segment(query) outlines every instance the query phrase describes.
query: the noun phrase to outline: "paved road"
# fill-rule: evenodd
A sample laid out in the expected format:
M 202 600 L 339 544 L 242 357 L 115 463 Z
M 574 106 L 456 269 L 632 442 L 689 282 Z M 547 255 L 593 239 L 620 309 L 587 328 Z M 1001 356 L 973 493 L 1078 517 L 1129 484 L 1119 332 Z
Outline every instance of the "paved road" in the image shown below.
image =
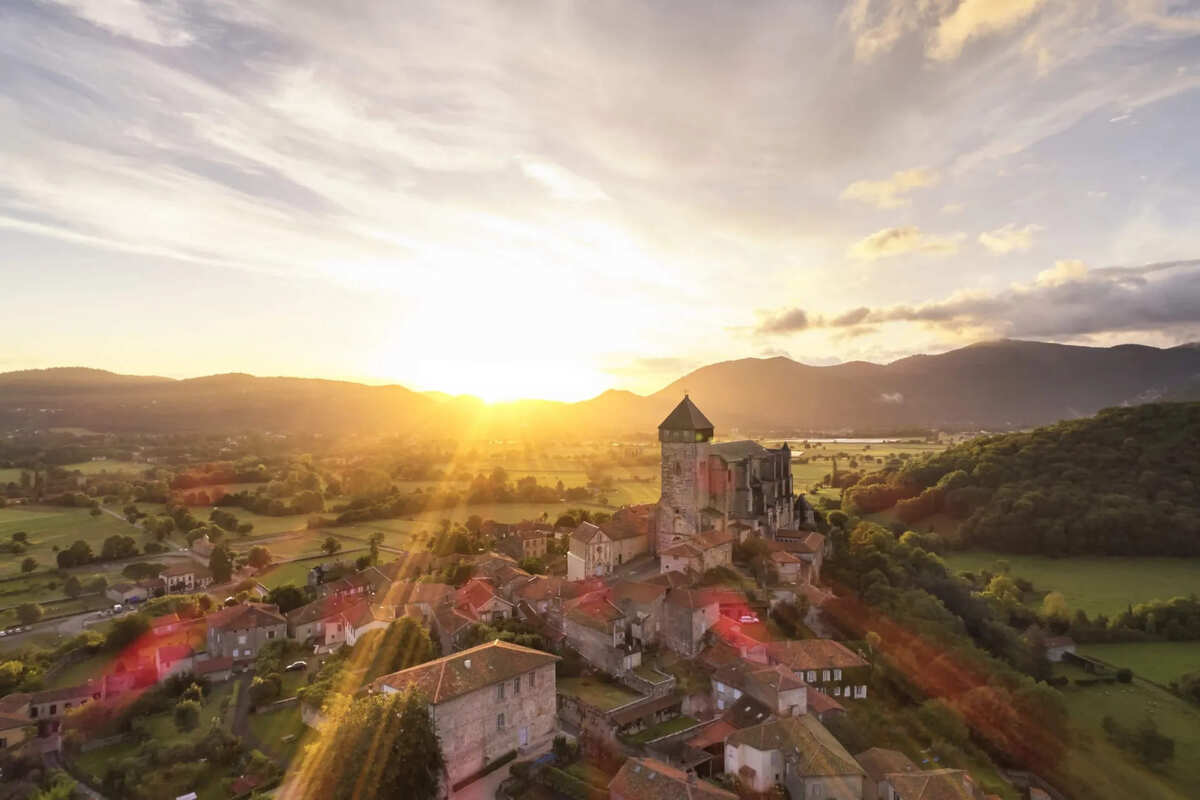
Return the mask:
M 634 559 L 629 562 L 618 567 L 613 570 L 613 575 L 625 580 L 636 581 L 644 581 L 659 574 L 659 564 L 653 556 L 645 555 Z

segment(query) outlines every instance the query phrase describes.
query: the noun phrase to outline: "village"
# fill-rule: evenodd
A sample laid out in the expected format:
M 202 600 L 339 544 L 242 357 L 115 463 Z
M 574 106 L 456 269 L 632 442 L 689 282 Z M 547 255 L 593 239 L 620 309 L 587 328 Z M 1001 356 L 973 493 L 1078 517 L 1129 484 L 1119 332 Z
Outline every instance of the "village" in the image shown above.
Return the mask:
M 964 769 L 946 769 L 912 754 L 875 747 L 853 754 L 826 727 L 852 704 L 871 703 L 871 652 L 867 643 L 845 641 L 820 609 L 831 595 L 820 574 L 830 546 L 810 506 L 792 491 L 788 446 L 773 450 L 749 441 L 715 443 L 712 424 L 687 396 L 658 428 L 662 451 L 662 497 L 657 504 L 623 507 L 600 523 L 584 521 L 571 530 L 540 522 L 483 524 L 495 547 L 487 552 L 436 557 L 427 551 L 398 553 L 393 560 L 330 578 L 320 564 L 307 575 L 314 600 L 285 612 L 266 601 L 265 586 L 202 616 L 159 615 L 120 669 L 75 686 L 0 698 L 0 743 L 11 748 L 37 736 L 44 751 L 60 747 L 59 722 L 88 703 L 105 702 L 185 674 L 216 684 L 239 679 L 271 643 L 287 639 L 319 659 L 408 617 L 426 627 L 442 657 L 373 679 L 362 691 L 387 694 L 415 685 L 423 691 L 445 757 L 444 795 L 485 798 L 514 788 L 507 763 L 531 759 L 540 764 L 565 741 L 603 777 L 573 788 L 588 797 L 605 781 L 611 798 L 765 796 L 781 787 L 792 797 L 849 800 L 987 799 Z M 213 580 L 205 567 L 176 564 L 154 578 L 108 588 L 110 599 L 125 604 L 143 595 L 205 592 Z M 478 643 L 479 627 L 535 633 L 544 650 L 501 639 Z M 532 574 L 519 564 L 565 549 L 565 574 Z M 301 718 L 320 735 L 325 710 L 301 698 Z M 735 548 L 759 553 L 759 575 L 734 559 Z M 465 578 L 459 585 L 434 580 L 449 570 Z M 791 611 L 792 637 L 775 620 Z M 308 670 L 307 659 L 285 669 Z

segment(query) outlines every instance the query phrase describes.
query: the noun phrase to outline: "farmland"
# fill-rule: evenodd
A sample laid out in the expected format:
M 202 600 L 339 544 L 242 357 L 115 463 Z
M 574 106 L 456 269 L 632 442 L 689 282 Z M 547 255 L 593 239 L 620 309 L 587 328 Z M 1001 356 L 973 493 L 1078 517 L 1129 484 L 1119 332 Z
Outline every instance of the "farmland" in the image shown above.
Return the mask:
M 1200 672 L 1200 641 L 1182 642 L 1153 642 L 1080 645 L 1079 652 L 1084 655 L 1094 657 L 1119 667 L 1127 667 L 1137 675 L 1162 684 L 1168 684 L 1185 673 Z
M 125 521 L 107 513 L 92 517 L 88 509 L 23 506 L 0 509 L 0 540 L 9 540 L 14 533 L 25 531 L 29 542 L 29 548 L 22 554 L 5 554 L 0 560 L 0 578 L 19 574 L 21 561 L 27 557 L 34 557 L 42 569 L 55 566 L 55 547 L 62 549 L 68 547 L 76 540 L 84 540 L 98 553 L 104 540 L 111 535 L 133 536 L 140 546 L 147 538 L 142 532 Z
M 1163 600 L 1196 592 L 1200 585 L 1200 560 L 1152 557 L 1075 557 L 1056 559 L 1043 556 L 992 553 L 983 551 L 965 551 L 945 554 L 944 560 L 954 571 L 998 570 L 997 562 L 1007 562 L 1011 576 L 1030 580 L 1038 592 L 1058 591 L 1064 595 L 1071 610 L 1082 609 L 1091 616 L 1098 614 L 1114 615 L 1134 604 L 1159 599 Z

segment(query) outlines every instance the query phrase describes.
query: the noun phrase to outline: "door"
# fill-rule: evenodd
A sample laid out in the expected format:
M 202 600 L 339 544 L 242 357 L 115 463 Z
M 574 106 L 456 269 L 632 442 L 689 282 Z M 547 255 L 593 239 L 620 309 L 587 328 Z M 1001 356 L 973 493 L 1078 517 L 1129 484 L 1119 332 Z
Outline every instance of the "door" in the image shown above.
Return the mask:
M 519 727 L 519 747 L 523 747 L 527 746 L 528 742 L 528 727 Z

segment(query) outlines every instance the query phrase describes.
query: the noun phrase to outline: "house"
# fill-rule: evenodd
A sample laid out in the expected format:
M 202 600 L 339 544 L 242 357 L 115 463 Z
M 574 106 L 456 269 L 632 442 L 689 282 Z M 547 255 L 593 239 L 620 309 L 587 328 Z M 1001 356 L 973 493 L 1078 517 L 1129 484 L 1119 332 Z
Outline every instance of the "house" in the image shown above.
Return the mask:
M 765 665 L 768 661 L 767 648 L 766 643 L 759 641 L 745 632 L 741 623 L 736 622 L 728 616 L 720 614 L 711 629 L 714 646 L 718 644 L 728 646 L 739 658 Z
M 349 599 L 370 598 L 378 594 L 385 594 L 392 581 L 387 574 L 379 569 L 373 566 L 329 582 L 316 585 L 316 593 L 318 597 L 341 597 Z
M 725 771 L 736 776 L 750 790 L 761 793 L 769 791 L 778 783 L 794 798 L 819 798 L 823 800 L 862 800 L 864 770 L 826 728 L 812 715 L 783 717 L 746 728 L 731 734 L 725 741 Z
M 489 763 L 512 751 L 525 752 L 535 751 L 552 738 L 557 728 L 555 666 L 558 656 L 500 641 L 495 641 L 376 679 L 370 686 L 372 692 L 400 692 L 410 685 L 416 685 L 428 699 L 430 714 L 441 743 L 450 785 L 455 785 L 480 771 Z
M 441 652 L 448 653 L 461 649 L 466 636 L 471 629 L 479 620 L 450 603 L 439 606 L 433 610 L 432 633 L 438 637 Z
M 767 645 L 767 652 L 770 663 L 784 665 L 812 687 L 838 698 L 866 699 L 867 695 L 867 678 L 869 674 L 869 665 L 864 659 L 841 643 L 828 639 L 808 639 L 772 642 Z
M 768 542 L 772 552 L 786 552 L 803 562 L 800 579 L 796 582 L 811 583 L 819 583 L 820 573 L 828 545 L 826 539 L 822 534 L 811 531 L 786 529 L 776 531 L 773 539 Z
M 664 606 L 667 591 L 666 587 L 654 583 L 631 581 L 619 581 L 613 583 L 609 591 L 610 601 L 621 610 L 632 623 L 631 636 L 640 646 L 658 642 L 665 621 Z
M 953 769 L 922 770 L 903 753 L 883 748 L 872 748 L 856 755 L 856 759 L 866 772 L 862 800 L 975 800 L 977 792 L 974 782 L 966 771 Z
M 553 608 L 561 603 L 561 594 L 564 581 L 561 577 L 534 575 L 512 587 L 510 599 L 516 603 L 527 603 L 539 613 L 544 614 L 549 613 Z
M 165 591 L 169 593 L 188 593 L 205 589 L 212 585 L 213 579 L 210 571 L 205 567 L 190 562 L 172 565 L 159 573 L 158 578 L 162 581 Z
M 600 527 L 589 522 L 581 522 L 570 537 L 567 556 L 568 580 L 579 581 L 589 577 L 607 575 L 611 570 L 613 558 L 612 553 L 612 540 Z
M 768 708 L 772 714 L 782 716 L 795 716 L 807 713 L 807 686 L 786 668 L 778 665 L 772 666 L 758 665 L 740 660 L 716 670 L 711 679 L 714 702 L 719 712 L 731 706 L 745 694 L 757 700 Z
M 105 695 L 101 685 L 90 683 L 82 685 L 38 691 L 30 695 L 28 703 L 28 717 L 30 721 L 37 723 L 38 727 L 54 732 L 58 730 L 61 718 L 71 709 L 85 705 L 89 702 L 100 699 Z
M 287 619 L 278 612 L 277 606 L 265 604 L 248 603 L 224 608 L 208 616 L 207 650 L 211 657 L 230 657 L 236 662 L 253 659 L 266 642 L 287 636 Z
M 177 614 L 173 612 L 168 614 L 155 617 L 150 620 L 150 628 L 153 635 L 157 637 L 165 636 L 183 629 L 188 623 Z
M 233 658 L 213 658 L 201 659 L 197 657 L 194 661 L 193 672 L 200 677 L 204 677 L 213 682 L 222 682 L 232 678 Z
M 1047 659 L 1052 662 L 1061 662 L 1065 654 L 1069 653 L 1073 655 L 1076 653 L 1076 644 L 1072 638 L 1064 635 L 1065 636 L 1051 636 L 1044 639 L 1045 650 Z
M 621 609 L 612 603 L 604 592 L 598 592 L 573 604 L 563 615 L 563 632 L 567 641 L 587 662 L 611 675 L 620 676 L 641 664 L 641 647 L 633 643 L 628 635 L 630 621 Z
M 340 645 L 345 639 L 345 630 L 341 612 L 353 602 L 340 597 L 324 597 L 294 609 L 285 615 L 288 637 L 305 644 L 312 643 L 327 647 Z
M 780 583 L 791 583 L 806 582 L 807 568 L 806 562 L 792 553 L 781 549 L 770 549 L 768 557 L 778 576 Z
M 452 602 L 456 591 L 450 584 L 413 582 L 404 580 L 397 580 L 392 583 L 383 599 L 383 603 L 392 606 L 396 617 L 412 612 L 427 625 L 432 624 L 435 609 L 445 603 Z
M 653 758 L 635 758 L 628 758 L 608 785 L 610 800 L 737 800 L 737 795 L 706 781 L 698 779 L 693 772 L 685 772 Z
M 161 681 L 172 675 L 179 674 L 193 670 L 194 662 L 194 654 L 190 646 L 182 644 L 173 644 L 156 648 L 154 652 L 154 665 L 156 680 Z
M 373 606 L 367 600 L 361 600 L 345 609 L 341 615 L 344 627 L 346 644 L 353 646 L 363 635 L 374 630 L 385 630 L 395 619 L 394 608 L 389 606 Z
M 669 592 L 664 603 L 665 624 L 663 628 L 663 641 L 666 647 L 688 658 L 698 655 L 702 649 L 702 640 L 705 634 L 717 621 L 719 615 L 717 598 L 710 590 L 674 589 Z
M 553 528 L 547 527 L 529 527 L 523 528 L 519 526 L 497 542 L 495 547 L 518 561 L 528 558 L 541 558 L 545 557 L 549 543 L 553 540 L 554 534 Z
M 514 617 L 515 605 L 499 595 L 492 581 L 482 578 L 473 578 L 456 592 L 455 605 L 476 621 L 486 623 L 500 622 Z
M 31 726 L 30 720 L 26 717 L 0 712 L 0 751 L 17 747 L 28 739 Z
M 105 591 L 105 597 L 115 603 L 124 604 L 142 602 L 153 594 L 152 587 L 140 583 L 118 582 L 109 586 Z
M 651 504 L 624 506 L 614 513 L 608 521 L 599 525 L 611 542 L 611 566 L 616 567 L 628 562 L 642 555 L 650 553 L 652 549 L 652 530 L 654 522 L 655 505 Z
M 710 569 L 731 565 L 734 536 L 731 532 L 710 530 L 698 534 L 676 544 L 661 552 L 660 571 L 664 573 L 674 571 L 701 574 Z
M 815 715 L 821 722 L 827 722 L 833 718 L 846 715 L 845 709 L 836 699 L 821 691 L 813 691 L 807 694 L 808 706 L 808 713 Z

